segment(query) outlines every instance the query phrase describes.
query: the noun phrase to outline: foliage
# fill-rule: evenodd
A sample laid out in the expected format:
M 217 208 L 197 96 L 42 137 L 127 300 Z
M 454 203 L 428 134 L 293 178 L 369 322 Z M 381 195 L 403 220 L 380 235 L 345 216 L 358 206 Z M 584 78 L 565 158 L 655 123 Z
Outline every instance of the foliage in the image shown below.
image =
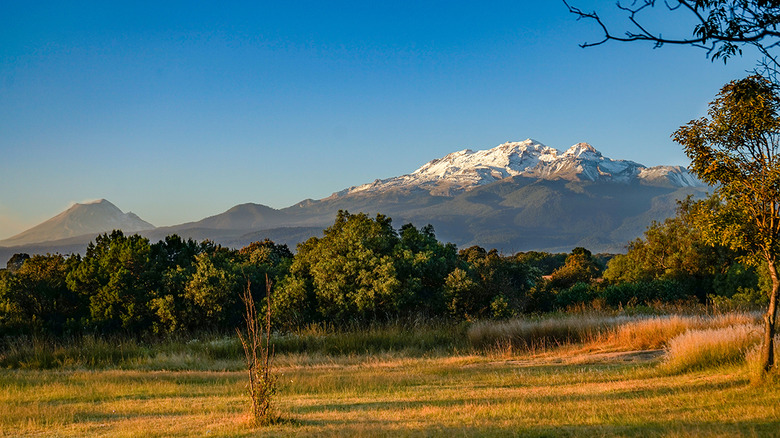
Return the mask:
M 450 314 L 459 318 L 475 318 L 479 319 L 492 317 L 503 318 L 518 315 L 526 309 L 528 291 L 534 286 L 540 277 L 538 269 L 520 261 L 515 257 L 500 256 L 496 250 L 487 251 L 479 246 L 473 246 L 460 251 L 457 255 L 462 264 L 448 275 L 445 283 L 444 294 Z
M 688 291 L 679 281 L 672 279 L 655 279 L 641 281 L 612 284 L 605 287 L 599 292 L 599 297 L 602 298 L 605 304 L 612 307 L 620 307 L 638 304 L 671 303 L 682 301 L 690 297 Z
M 441 244 L 436 240 L 432 227 L 428 226 L 420 230 L 409 224 L 400 228 L 400 234 L 393 229 L 390 218 L 378 214 L 374 220 L 362 213 L 354 215 L 340 210 L 334 224 L 325 230 L 322 238 L 314 237 L 299 245 L 297 254 L 290 267 L 290 274 L 280 286 L 276 313 L 287 327 L 304 322 L 313 322 L 326 320 L 341 324 L 356 320 L 378 320 L 416 312 L 440 314 L 443 305 L 441 292 L 445 277 L 456 267 L 455 246 Z
M 684 146 L 686 154 L 692 159 L 691 170 L 704 181 L 716 187 L 715 194 L 721 202 L 715 203 L 699 203 L 698 215 L 705 241 L 723 245 L 741 253 L 741 260 L 755 266 L 765 261 L 771 279 L 764 340 L 765 369 L 769 370 L 773 365 L 773 342 L 775 326 L 777 297 L 780 286 L 777 263 L 780 249 L 780 99 L 771 83 L 760 77 L 753 76 L 726 84 L 709 107 L 708 117 L 692 121 L 675 132 L 673 139 Z
M 560 309 L 566 309 L 589 303 L 598 297 L 597 291 L 588 284 L 583 282 L 578 282 L 566 289 L 560 290 L 555 296 L 554 306 Z
M 295 255 L 285 246 L 267 240 L 234 250 L 206 241 L 200 243 L 173 235 L 155 243 L 117 231 L 96 237 L 84 257 L 36 256 L 26 262 L 15 272 L 0 270 L 0 329 L 3 333 L 66 336 L 86 334 L 173 337 L 205 332 L 223 333 L 241 323 L 245 311 L 240 298 L 247 283 L 261 313 L 267 304 L 260 299 L 266 287 L 266 277 L 277 285 L 272 311 L 276 328 L 288 334 L 323 324 L 338 330 L 384 324 L 394 321 L 503 319 L 560 309 L 612 306 L 616 307 L 673 302 L 688 298 L 685 273 L 678 279 L 646 275 L 642 281 L 614 281 L 607 285 L 598 278 L 606 255 L 593 255 L 585 248 L 576 248 L 569 254 L 530 252 L 507 256 L 475 246 L 456 251 L 455 245 L 439 243 L 431 226 L 417 228 L 409 223 L 395 230 L 389 217 L 341 212 L 323 235 L 300 244 Z M 755 296 L 754 270 L 727 269 L 713 290 L 736 303 Z M 548 280 L 542 279 L 541 272 L 549 272 Z M 620 257 L 610 262 L 610 271 Z
M 68 329 L 73 329 L 76 321 L 81 317 L 80 311 L 82 307 L 78 296 L 67 287 L 66 280 L 68 273 L 79 260 L 78 256 L 67 258 L 61 255 L 37 255 L 26 259 L 15 271 L 13 275 L 8 275 L 0 288 L 0 302 L 3 308 L 1 321 L 7 330 L 13 328 L 19 331 L 48 332 L 62 332 Z
M 18 271 L 22 266 L 26 260 L 30 259 L 30 255 L 26 253 L 15 253 L 7 262 L 6 269 L 12 273 Z
M 550 275 L 557 269 L 564 265 L 568 254 L 562 253 L 553 254 L 547 252 L 529 251 L 527 252 L 518 252 L 515 256 L 518 262 L 529 265 L 538 269 L 541 276 L 542 275 Z
M 109 234 L 102 234 L 97 237 L 94 244 L 90 242 L 84 257 L 75 269 L 68 273 L 67 282 L 69 288 L 77 293 L 79 297 L 89 303 L 89 321 L 95 328 L 105 331 L 114 331 L 121 330 L 140 331 L 151 322 L 147 304 L 150 299 L 150 284 L 153 274 L 149 267 L 150 244 L 148 240 L 138 235 L 125 236 L 121 231 L 116 230 Z
M 737 270 L 736 253 L 721 245 L 713 245 L 705 239 L 702 229 L 697 224 L 700 204 L 689 197 L 682 201 L 678 201 L 677 215 L 662 222 L 654 222 L 645 232 L 643 238 L 638 238 L 629 244 L 627 254 L 615 256 L 608 264 L 604 274 L 604 279 L 612 284 L 644 282 L 645 283 L 657 280 L 673 280 L 684 289 L 684 294 L 695 296 L 702 301 L 713 291 L 714 283 L 719 281 L 722 287 L 716 291 L 717 295 L 733 294 L 734 289 L 729 289 L 727 284 L 722 281 L 732 267 Z M 756 282 L 750 283 L 751 278 L 744 278 L 744 287 L 755 287 Z M 699 203 L 711 203 L 717 201 L 711 198 Z
M 581 247 L 577 247 L 567 256 L 564 266 L 557 269 L 552 273 L 549 282 L 551 288 L 558 290 L 568 288 L 578 283 L 589 283 L 600 275 L 601 270 L 597 262 L 589 250 Z
M 222 247 L 210 252 L 204 252 L 195 256 L 194 271 L 185 287 L 184 297 L 188 307 L 188 315 L 191 319 L 191 324 L 209 325 L 215 327 L 235 326 L 238 322 L 239 295 L 242 288 L 241 283 L 240 273 L 232 261 L 230 252 Z

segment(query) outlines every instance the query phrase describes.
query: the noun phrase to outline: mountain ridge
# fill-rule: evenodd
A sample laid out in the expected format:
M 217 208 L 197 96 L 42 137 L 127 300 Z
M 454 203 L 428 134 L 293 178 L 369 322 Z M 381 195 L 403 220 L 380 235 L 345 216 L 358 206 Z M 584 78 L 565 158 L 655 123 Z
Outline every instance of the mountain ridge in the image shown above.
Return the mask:
M 440 239 L 462 246 L 478 245 L 512 252 L 530 249 L 564 251 L 590 243 L 594 252 L 620 252 L 628 241 L 639 236 L 653 220 L 662 220 L 674 214 L 676 200 L 689 195 L 702 196 L 707 187 L 681 166 L 647 166 L 628 160 L 609 159 L 588 143 L 578 143 L 562 152 L 531 139 L 520 142 L 507 142 L 490 149 L 476 151 L 464 149 L 430 161 L 411 173 L 349 188 L 318 200 L 307 199 L 285 208 L 275 209 L 262 204 L 244 203 L 198 221 L 160 228 L 155 228 L 132 213 L 124 213 L 105 200 L 79 206 L 101 205 L 114 207 L 127 221 L 139 219 L 148 229 L 116 227 L 128 232 L 137 232 L 154 240 L 168 234 L 178 234 L 184 238 L 207 239 L 226 245 L 241 246 L 265 235 L 275 237 L 292 246 L 331 224 L 338 210 L 388 215 L 398 223 L 433 224 Z M 42 224 L 0 243 L 3 247 L 20 236 L 31 237 Z M 64 241 L 70 249 L 78 239 L 70 229 Z M 84 234 L 85 243 L 107 229 Z M 45 242 L 28 242 L 41 249 Z M 73 207 L 43 224 L 68 213 Z
M 562 152 L 529 138 L 521 142 L 506 142 L 491 149 L 474 151 L 470 149 L 464 149 L 430 161 L 412 173 L 351 187 L 335 193 L 331 197 L 345 196 L 363 191 L 378 191 L 412 189 L 417 187 L 429 190 L 431 194 L 448 196 L 509 177 L 524 176 L 547 180 L 562 179 L 572 181 L 608 181 L 627 183 L 637 179 L 651 185 L 666 179 L 665 184 L 681 187 L 702 187 L 702 183 L 680 166 L 660 166 L 650 167 L 628 160 L 616 160 L 605 157 L 590 144 L 583 142 L 574 145 Z

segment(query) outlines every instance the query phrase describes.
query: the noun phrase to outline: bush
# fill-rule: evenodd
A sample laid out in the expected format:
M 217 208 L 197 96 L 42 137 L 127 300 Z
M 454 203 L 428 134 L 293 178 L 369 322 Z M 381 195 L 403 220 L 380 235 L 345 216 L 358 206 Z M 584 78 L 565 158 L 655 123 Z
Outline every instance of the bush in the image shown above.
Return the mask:
M 555 295 L 555 305 L 557 308 L 564 309 L 588 303 L 597 297 L 597 293 L 587 283 L 579 282 L 569 288 L 562 290 Z
M 602 290 L 600 295 L 608 306 L 619 307 L 637 303 L 649 304 L 654 302 L 671 303 L 678 301 L 689 299 L 692 295 L 686 286 L 675 280 L 654 280 L 650 281 L 643 281 L 610 285 Z

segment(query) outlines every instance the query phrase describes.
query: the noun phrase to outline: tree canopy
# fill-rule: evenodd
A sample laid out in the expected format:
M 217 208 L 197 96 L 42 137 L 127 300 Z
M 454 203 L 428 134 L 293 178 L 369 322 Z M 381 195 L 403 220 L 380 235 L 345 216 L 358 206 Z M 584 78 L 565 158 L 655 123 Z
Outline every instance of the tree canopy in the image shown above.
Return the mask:
M 769 305 L 765 319 L 766 327 L 763 357 L 766 370 L 774 365 L 773 342 L 776 313 L 776 303 L 780 280 L 778 273 L 778 263 L 780 255 L 780 153 L 780 100 L 772 84 L 761 76 L 752 76 L 726 84 L 710 106 L 707 117 L 692 121 L 674 132 L 674 140 L 681 144 L 692 161 L 690 168 L 699 178 L 715 187 L 715 194 L 721 202 L 713 203 L 700 203 L 698 214 L 705 239 L 710 243 L 723 245 L 741 253 L 744 261 L 757 265 L 762 261 L 766 262 L 772 283 L 769 293 Z

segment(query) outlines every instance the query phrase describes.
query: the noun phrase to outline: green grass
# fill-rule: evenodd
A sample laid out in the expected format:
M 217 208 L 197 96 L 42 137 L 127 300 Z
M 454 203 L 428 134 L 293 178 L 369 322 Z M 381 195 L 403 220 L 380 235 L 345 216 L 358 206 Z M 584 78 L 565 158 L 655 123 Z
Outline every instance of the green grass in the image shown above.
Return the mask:
M 277 408 L 282 420 L 273 426 L 257 429 L 250 428 L 244 371 L 229 371 L 59 370 L 0 370 L 0 435 L 9 436 L 276 436 L 448 436 L 709 436 L 767 436 L 776 433 L 780 424 L 780 386 L 775 383 L 753 386 L 745 367 L 729 366 L 684 374 L 668 375 L 655 362 L 623 363 L 622 359 L 569 362 L 566 357 L 538 359 L 523 357 L 501 360 L 486 356 L 460 355 L 432 357 L 410 357 L 395 353 L 359 356 L 283 355 L 278 358 L 280 385 Z

